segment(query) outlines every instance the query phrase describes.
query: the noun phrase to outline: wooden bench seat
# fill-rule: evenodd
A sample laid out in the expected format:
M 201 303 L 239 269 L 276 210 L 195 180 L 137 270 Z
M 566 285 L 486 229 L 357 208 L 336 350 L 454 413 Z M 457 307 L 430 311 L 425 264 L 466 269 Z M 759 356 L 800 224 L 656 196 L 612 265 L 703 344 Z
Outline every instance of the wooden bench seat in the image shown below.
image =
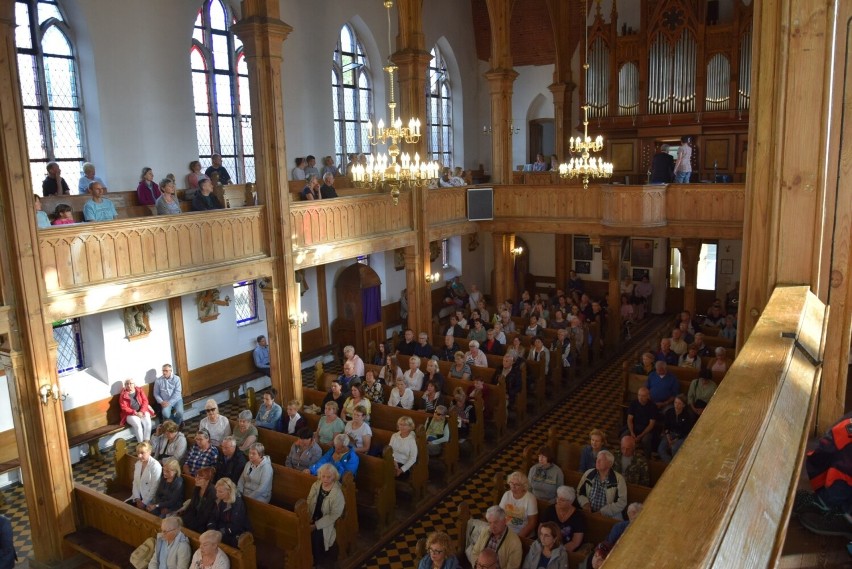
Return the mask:
M 485 368 L 477 366 L 471 366 L 472 378 L 482 378 L 488 387 L 488 393 L 487 400 L 483 402 L 485 406 L 485 414 L 493 421 L 495 428 L 495 433 L 498 438 L 504 436 L 508 422 L 508 415 L 506 403 L 506 388 L 501 378 L 501 385 L 493 385 L 491 382 L 497 371 L 493 368 Z M 445 378 L 444 393 L 451 394 L 455 387 L 460 386 L 467 392 L 472 386 L 472 382 L 452 378 L 449 373 L 451 362 L 439 361 L 439 370 Z M 525 418 L 527 405 L 526 398 L 526 369 L 522 366 L 521 370 L 522 378 L 521 390 L 516 397 L 514 410 L 519 420 Z M 403 369 L 408 369 L 409 356 L 400 355 L 397 360 Z M 421 370 L 425 372 L 425 359 L 421 363 Z
M 395 478 L 394 467 L 391 449 L 386 448 L 381 457 L 360 455 L 359 467 L 355 481 L 357 510 L 365 511 L 367 515 L 375 514 L 374 518 L 378 518 L 380 528 L 384 529 L 392 523 L 396 504 Z M 298 438 L 288 434 L 266 429 L 258 429 L 259 433 L 258 439 L 265 447 L 265 451 L 275 465 L 284 465 L 291 448 Z
M 125 568 L 130 566 L 129 561 L 130 553 L 149 537 L 155 537 L 160 528 L 161 518 L 75 482 L 73 494 L 77 530 L 63 537 L 63 541 L 71 548 L 94 560 L 103 567 Z M 248 532 L 240 536 L 237 549 L 223 544 L 220 549 L 229 557 L 231 569 L 253 569 L 258 566 L 253 533 Z M 184 528 L 193 550 L 199 547 L 199 534 Z
M 583 538 L 583 544 L 577 551 L 568 554 L 569 569 L 577 569 L 591 552 L 598 543 L 606 540 L 611 530 L 618 522 L 614 519 L 594 513 L 582 512 L 586 526 Z M 469 505 L 463 501 L 458 506 L 456 518 L 456 525 L 448 532 L 456 547 L 457 557 L 466 563 L 465 551 L 468 544 L 465 541 L 468 523 L 471 518 Z M 522 559 L 525 559 L 533 540 L 526 538 L 521 538 L 522 550 Z M 418 542 L 416 558 L 422 558 L 425 554 L 425 539 L 422 544 Z M 540 515 L 546 505 L 540 501 L 538 503 Z
M 267 504 L 244 496 L 249 519 L 257 548 L 262 554 L 261 561 L 285 557 L 286 561 L 285 566 L 291 569 L 310 569 L 312 565 L 309 524 L 310 520 L 305 500 L 311 485 L 316 478 L 287 469 L 294 476 L 276 480 L 273 474 L 273 495 L 278 488 L 279 495 L 291 496 L 290 491 L 280 489 L 291 483 L 294 487 L 293 492 L 304 492 L 302 499 L 298 499 L 294 502 L 288 501 L 289 508 L 275 503 Z M 125 440 L 118 440 L 115 447 L 115 477 L 107 481 L 107 494 L 117 500 L 122 500 L 130 496 L 132 489 L 133 472 L 136 459 L 127 453 Z M 185 498 L 191 498 L 195 485 L 195 478 L 183 473 Z M 343 542 L 350 544 L 344 530 Z M 270 567 L 276 566 L 265 562 L 261 564 Z

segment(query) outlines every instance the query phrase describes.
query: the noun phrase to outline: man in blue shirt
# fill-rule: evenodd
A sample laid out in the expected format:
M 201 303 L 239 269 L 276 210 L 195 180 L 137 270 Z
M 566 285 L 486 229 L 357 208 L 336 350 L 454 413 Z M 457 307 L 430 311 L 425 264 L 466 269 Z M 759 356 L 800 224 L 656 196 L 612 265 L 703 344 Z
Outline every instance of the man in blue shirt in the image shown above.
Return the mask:
M 263 372 L 268 376 L 270 373 L 270 360 L 268 343 L 264 335 L 261 335 L 256 338 L 257 346 L 254 351 L 253 354 L 254 363 L 258 370 Z
M 182 386 L 181 379 L 176 375 L 172 373 L 172 366 L 168 363 L 163 365 L 162 370 L 162 375 L 155 380 L 153 393 L 156 401 L 161 405 L 163 420 L 171 419 L 181 427 L 183 424 L 184 408 L 182 398 Z
M 680 386 L 676 376 L 668 372 L 666 361 L 657 361 L 655 365 L 655 370 L 650 373 L 646 385 L 650 392 L 650 398 L 662 412 L 672 404 L 674 399 L 680 392 Z
M 103 198 L 104 188 L 103 183 L 97 182 L 92 182 L 89 187 L 89 193 L 93 198 L 85 203 L 83 209 L 83 214 L 84 220 L 88 222 L 99 221 L 109 221 L 113 220 L 118 216 L 113 202 L 107 198 Z

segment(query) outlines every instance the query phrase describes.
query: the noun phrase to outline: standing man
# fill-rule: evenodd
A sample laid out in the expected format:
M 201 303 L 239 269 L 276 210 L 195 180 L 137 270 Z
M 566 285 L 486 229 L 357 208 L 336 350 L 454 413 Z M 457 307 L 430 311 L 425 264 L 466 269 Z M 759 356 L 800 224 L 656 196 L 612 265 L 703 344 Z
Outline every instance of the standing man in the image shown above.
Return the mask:
M 93 197 L 84 204 L 83 211 L 84 220 L 88 222 L 99 221 L 109 221 L 114 220 L 117 216 L 117 212 L 113 203 L 110 199 L 103 197 L 104 189 L 103 185 L 99 182 L 92 182 L 89 187 L 89 194 Z
M 652 158 L 649 183 L 654 184 L 664 184 L 671 183 L 673 178 L 674 163 L 674 159 L 669 153 L 669 144 L 663 144 L 658 151 Z
M 254 363 L 258 370 L 263 372 L 267 375 L 270 375 L 270 360 L 268 343 L 266 338 L 263 334 L 256 338 L 257 345 L 253 353 Z
M 164 420 L 171 419 L 182 428 L 183 424 L 184 408 L 182 398 L 182 385 L 180 377 L 172 373 L 172 365 L 167 363 L 162 366 L 162 375 L 155 380 L 154 389 L 154 398 L 160 405 L 162 409 L 162 415 Z
M 218 174 L 218 180 L 220 185 L 227 185 L 232 183 L 230 175 L 227 170 L 222 164 L 222 158 L 220 154 L 216 153 L 211 156 L 212 165 L 206 169 L 205 173 L 208 178 L 215 172 Z
M 43 196 L 58 195 L 70 195 L 70 190 L 67 184 L 61 175 L 61 170 L 59 164 L 56 162 L 51 162 L 47 164 L 47 176 L 42 184 Z
M 316 166 L 316 158 L 312 155 L 308 155 L 305 160 L 306 160 L 306 164 L 304 168 L 305 173 L 306 177 L 313 175 L 318 178 L 320 177 L 320 173 Z
M 684 184 L 690 183 L 691 172 L 692 174 L 691 161 L 692 149 L 690 145 L 690 136 L 684 136 L 680 139 L 682 143 L 677 152 L 677 159 L 674 168 L 675 183 Z

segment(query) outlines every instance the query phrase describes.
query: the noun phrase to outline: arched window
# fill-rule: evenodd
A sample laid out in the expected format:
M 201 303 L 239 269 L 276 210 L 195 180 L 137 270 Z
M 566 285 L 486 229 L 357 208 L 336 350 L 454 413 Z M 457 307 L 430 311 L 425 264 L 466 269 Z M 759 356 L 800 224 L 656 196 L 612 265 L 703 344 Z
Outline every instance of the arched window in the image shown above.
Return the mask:
M 372 112 L 372 89 L 368 61 L 363 47 L 354 30 L 349 24 L 345 24 L 341 29 L 339 38 L 333 55 L 332 72 L 333 115 L 335 138 L 335 151 L 338 164 L 345 165 L 348 161 L 348 154 L 370 153 L 370 144 L 367 138 L 367 126 Z
M 247 68 L 241 42 L 231 31 L 234 18 L 229 7 L 220 0 L 207 0 L 199 12 L 195 24 L 190 55 L 199 156 L 204 166 L 209 165 L 211 155 L 217 152 L 222 155 L 223 165 L 230 173 L 232 182 L 255 182 L 255 167 L 252 138 L 250 101 Z
M 452 166 L 453 142 L 451 88 L 446 63 L 437 45 L 430 51 L 432 58 L 428 69 L 426 90 L 427 110 L 426 116 L 427 148 L 429 159 L 437 161 L 444 166 Z
M 60 164 L 62 175 L 72 192 L 76 189 L 87 153 L 79 92 L 77 65 L 73 46 L 69 38 L 69 31 L 56 0 L 17 0 L 16 5 L 16 42 L 26 136 L 30 162 L 30 172 L 34 191 L 40 193 L 48 162 L 55 161 Z

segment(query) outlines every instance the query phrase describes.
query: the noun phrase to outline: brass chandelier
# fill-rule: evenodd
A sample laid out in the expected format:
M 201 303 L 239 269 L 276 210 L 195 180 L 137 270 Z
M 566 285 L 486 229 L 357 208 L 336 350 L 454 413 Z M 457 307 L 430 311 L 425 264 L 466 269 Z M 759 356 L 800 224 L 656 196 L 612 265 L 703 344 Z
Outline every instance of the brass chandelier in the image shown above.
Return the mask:
M 588 113 L 590 107 L 586 93 L 586 104 L 582 106 L 583 112 L 583 136 L 571 137 L 569 141 L 569 148 L 572 154 L 579 153 L 579 157 L 572 157 L 569 162 L 560 164 L 559 173 L 562 178 L 578 178 L 582 180 L 584 189 L 588 189 L 589 178 L 611 178 L 613 171 L 613 163 L 604 161 L 602 157 L 593 158 L 590 154 L 600 152 L 603 148 L 604 139 L 600 134 L 593 140 L 588 133 Z M 583 67 L 587 82 L 589 66 L 588 59 L 589 44 L 588 35 L 588 8 L 586 4 L 584 12 L 585 16 L 585 61 Z
M 413 118 L 407 121 L 407 127 L 401 118 L 396 116 L 396 104 L 394 94 L 394 74 L 398 68 L 390 60 L 383 69 L 388 73 L 390 90 L 388 106 L 390 113 L 390 120 L 387 127 L 380 118 L 374 132 L 372 121 L 367 123 L 367 137 L 371 145 L 386 144 L 390 142 L 386 154 L 380 153 L 375 157 L 370 153 L 366 166 L 358 165 L 353 168 L 352 175 L 356 187 L 368 187 L 378 190 L 388 189 L 394 204 L 398 206 L 400 190 L 427 185 L 438 178 L 440 167 L 437 162 L 421 161 L 419 154 L 415 152 L 413 160 L 408 153 L 401 153 L 399 143 L 415 144 L 421 140 L 421 120 Z M 385 0 L 384 5 L 387 10 L 389 54 L 392 50 L 391 39 L 391 20 L 390 10 L 393 5 L 393 0 Z

